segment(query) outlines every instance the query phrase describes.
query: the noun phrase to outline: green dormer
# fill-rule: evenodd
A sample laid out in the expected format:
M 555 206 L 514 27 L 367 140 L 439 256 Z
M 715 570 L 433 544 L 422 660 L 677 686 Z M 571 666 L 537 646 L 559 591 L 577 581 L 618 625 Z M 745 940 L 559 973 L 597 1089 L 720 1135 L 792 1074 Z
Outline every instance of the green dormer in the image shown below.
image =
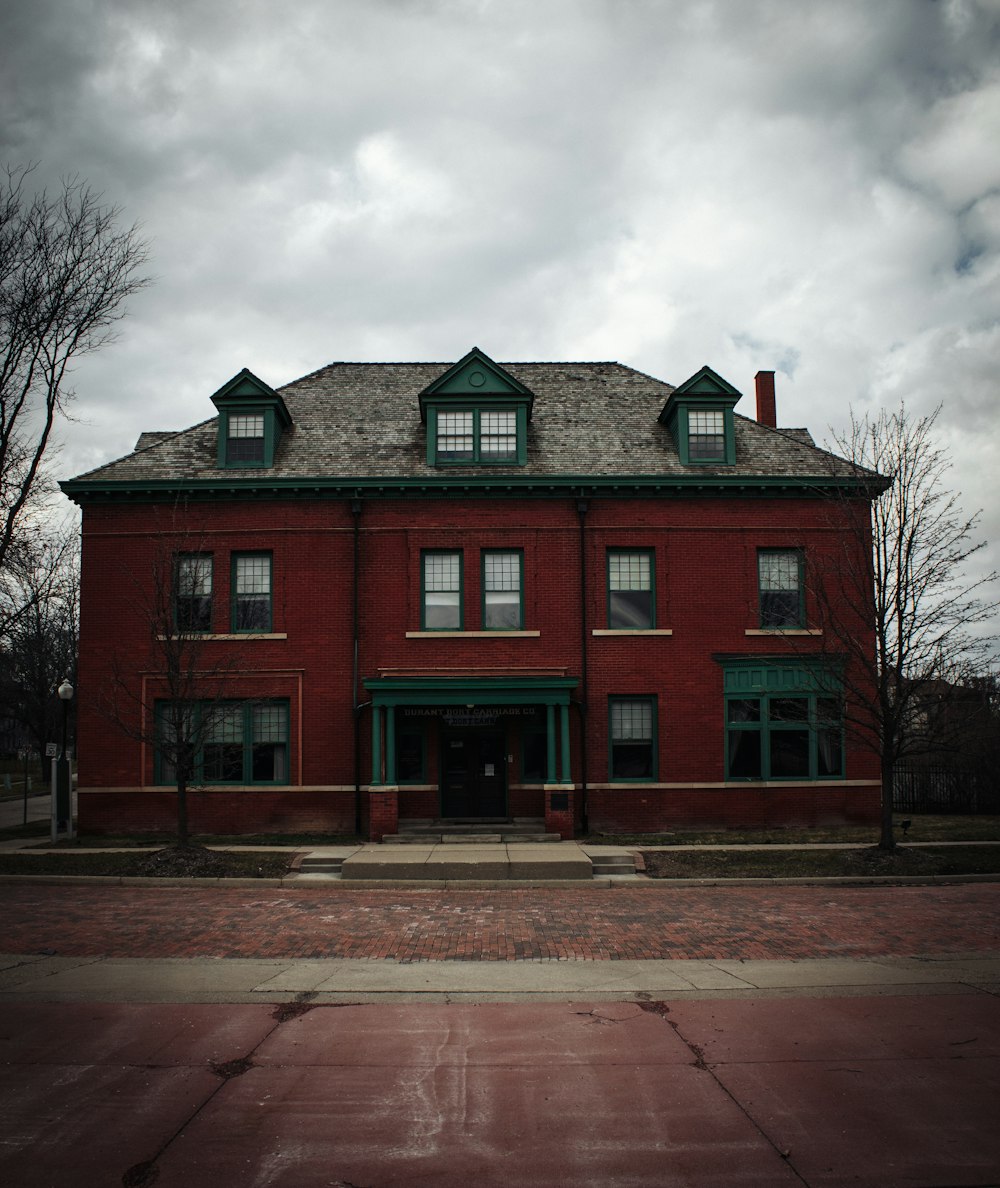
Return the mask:
M 527 426 L 531 416 L 533 397 L 532 392 L 477 348 L 473 348 L 467 355 L 424 389 L 419 396 L 421 419 L 427 426 L 427 463 L 432 466 L 466 466 L 525 465 Z
M 672 392 L 658 419 L 667 426 L 675 441 L 681 463 L 685 465 L 734 465 L 736 460 L 733 418 L 733 407 L 742 394 L 706 365 Z
M 273 464 L 281 433 L 292 425 L 291 418 L 281 396 L 245 367 L 210 398 L 219 411 L 218 434 L 218 464 L 220 468 L 270 468 Z

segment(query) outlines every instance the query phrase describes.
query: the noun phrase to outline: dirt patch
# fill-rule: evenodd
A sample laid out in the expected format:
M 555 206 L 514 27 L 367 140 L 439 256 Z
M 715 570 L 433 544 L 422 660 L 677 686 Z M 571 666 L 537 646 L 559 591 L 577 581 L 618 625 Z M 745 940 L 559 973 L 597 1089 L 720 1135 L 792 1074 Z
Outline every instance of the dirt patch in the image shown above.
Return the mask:
M 939 876 L 1000 873 L 1000 846 L 943 846 L 914 848 L 899 847 L 891 851 L 868 847 L 852 850 L 805 849 L 792 851 L 760 850 L 684 850 L 642 851 L 648 877 L 660 879 L 695 878 L 769 878 Z

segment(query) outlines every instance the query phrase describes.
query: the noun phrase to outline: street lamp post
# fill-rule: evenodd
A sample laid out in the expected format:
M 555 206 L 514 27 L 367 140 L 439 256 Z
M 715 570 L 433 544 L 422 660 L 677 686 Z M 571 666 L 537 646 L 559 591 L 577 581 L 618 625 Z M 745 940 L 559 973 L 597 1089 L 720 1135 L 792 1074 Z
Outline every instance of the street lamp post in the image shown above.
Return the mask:
M 59 756 L 53 761 L 52 796 L 52 842 L 56 841 L 60 832 L 64 832 L 66 837 L 73 837 L 72 804 L 72 790 L 71 761 L 67 751 L 68 717 L 69 704 L 74 695 L 74 688 L 66 677 L 56 690 L 62 706 L 62 738 Z

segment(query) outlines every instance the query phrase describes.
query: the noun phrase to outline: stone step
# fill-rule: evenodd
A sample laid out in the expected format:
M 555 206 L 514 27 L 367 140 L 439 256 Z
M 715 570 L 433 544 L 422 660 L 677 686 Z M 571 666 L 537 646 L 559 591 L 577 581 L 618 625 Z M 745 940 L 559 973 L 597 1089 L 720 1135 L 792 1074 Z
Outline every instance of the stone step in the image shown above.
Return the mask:
M 635 861 L 633 855 L 605 855 L 591 858 L 594 876 L 635 875 Z
M 394 835 L 383 835 L 382 844 L 399 845 L 433 845 L 437 844 L 470 846 L 468 845 L 558 843 L 562 837 L 556 833 L 534 832 L 508 832 L 505 828 L 502 832 L 492 833 L 471 833 L 407 832 Z
M 296 872 L 301 875 L 320 875 L 328 877 L 341 877 L 343 858 L 307 855 L 300 862 Z

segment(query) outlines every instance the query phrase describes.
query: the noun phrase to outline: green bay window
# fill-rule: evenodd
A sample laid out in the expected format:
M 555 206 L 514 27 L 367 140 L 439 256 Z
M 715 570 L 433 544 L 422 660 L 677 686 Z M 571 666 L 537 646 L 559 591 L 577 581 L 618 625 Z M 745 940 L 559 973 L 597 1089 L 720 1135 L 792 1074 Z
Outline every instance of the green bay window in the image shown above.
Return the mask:
M 518 630 L 523 626 L 522 575 L 523 565 L 520 551 L 487 551 L 482 554 L 482 583 L 483 597 L 482 620 L 483 628 L 487 630 Z
M 841 777 L 844 771 L 842 698 L 832 687 L 836 684 L 830 672 L 803 662 L 764 664 L 748 662 L 726 672 L 726 775 L 733 780 L 817 780 Z
M 655 627 L 655 600 L 653 552 L 649 549 L 634 550 L 610 549 L 607 556 L 608 614 L 608 627 L 612 629 L 651 629 Z
M 192 759 L 190 782 L 200 784 L 262 784 L 287 783 L 289 768 L 289 709 L 286 701 L 197 701 L 190 704 L 183 715 L 174 711 L 175 703 L 161 702 L 156 706 L 159 740 L 156 756 L 157 784 L 175 783 L 177 760 L 182 744 L 189 748 Z
M 656 699 L 652 697 L 631 698 L 614 697 L 609 700 L 609 773 L 612 781 L 653 780 L 656 775 L 657 762 Z

